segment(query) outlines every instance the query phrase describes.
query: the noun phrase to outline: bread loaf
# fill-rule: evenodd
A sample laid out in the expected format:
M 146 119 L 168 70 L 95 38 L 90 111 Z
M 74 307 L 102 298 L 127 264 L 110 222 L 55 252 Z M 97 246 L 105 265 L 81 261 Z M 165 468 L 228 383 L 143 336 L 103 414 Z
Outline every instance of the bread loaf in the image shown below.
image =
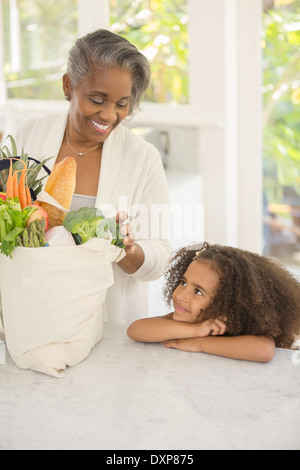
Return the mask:
M 71 157 L 67 157 L 55 165 L 49 177 L 45 186 L 45 191 L 57 201 L 62 206 L 69 211 L 71 205 L 76 183 L 76 175 L 77 165 L 75 159 Z M 47 211 L 49 219 L 49 229 L 56 226 L 62 225 L 64 219 L 66 214 L 57 208 L 45 202 L 40 202 L 40 205 Z

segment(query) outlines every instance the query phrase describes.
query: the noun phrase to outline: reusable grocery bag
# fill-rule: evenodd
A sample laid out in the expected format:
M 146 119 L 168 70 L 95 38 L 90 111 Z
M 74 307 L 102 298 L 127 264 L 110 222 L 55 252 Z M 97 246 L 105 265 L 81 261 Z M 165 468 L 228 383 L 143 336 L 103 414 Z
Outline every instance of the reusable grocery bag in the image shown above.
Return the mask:
M 0 365 L 2 365 L 6 364 L 6 347 L 4 339 L 5 339 L 4 335 L 4 331 L 2 323 L 2 318 L 1 299 L 1 292 L 0 295 Z
M 7 348 L 15 364 L 22 369 L 30 369 L 59 378 L 63 377 L 66 366 L 73 366 L 87 357 L 92 349 L 100 340 L 103 334 L 103 308 L 107 290 L 114 283 L 112 263 L 117 262 L 125 255 L 124 250 L 113 245 L 107 240 L 93 238 L 83 245 L 58 247 L 29 248 L 17 247 L 10 258 L 0 254 L 0 285 L 3 323 Z

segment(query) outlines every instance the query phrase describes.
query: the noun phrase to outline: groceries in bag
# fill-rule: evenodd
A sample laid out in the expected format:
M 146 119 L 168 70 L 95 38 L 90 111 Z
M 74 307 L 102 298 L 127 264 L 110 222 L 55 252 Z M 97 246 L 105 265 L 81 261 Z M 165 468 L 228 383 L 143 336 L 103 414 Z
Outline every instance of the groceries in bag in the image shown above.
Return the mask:
M 70 156 L 54 167 L 46 185 L 44 193 L 40 190 L 39 196 L 41 200 L 22 208 L 18 197 L 8 197 L 5 192 L 0 200 L 0 287 L 5 336 L 8 349 L 13 360 L 20 368 L 30 369 L 56 377 L 64 377 L 64 368 L 77 364 L 87 357 L 91 350 L 101 339 L 103 332 L 103 309 L 107 290 L 114 282 L 112 263 L 118 262 L 125 256 L 124 247 L 118 224 L 114 219 L 109 219 L 98 209 L 82 208 L 78 211 L 69 212 L 71 202 L 75 187 L 76 163 Z M 18 296 L 14 295 L 16 282 L 18 286 Z
M 55 165 L 46 183 L 45 190 L 40 192 L 39 199 L 32 204 L 26 180 L 26 167 L 25 162 L 18 188 L 19 193 L 13 190 L 15 177 L 19 170 L 12 170 L 12 159 L 10 166 L 9 174 L 6 183 L 6 189 L 5 200 L 0 198 L 0 234 L 1 252 L 9 257 L 17 246 L 32 247 L 51 246 L 43 241 L 48 230 L 63 225 L 72 235 L 77 245 L 81 244 L 94 237 L 108 239 L 115 245 L 124 248 L 118 225 L 114 219 L 105 217 L 98 208 L 82 208 L 77 211 L 68 212 L 70 208 L 76 184 L 76 161 L 71 157 L 67 157 Z M 16 194 L 28 193 L 28 199 L 23 198 L 23 206 Z M 32 228 L 28 230 L 28 219 L 31 223 L 35 218 L 42 222 L 33 224 Z M 31 233 L 37 227 L 37 233 Z M 26 242 L 29 236 L 30 242 Z M 4 231 L 4 224 L 7 224 Z

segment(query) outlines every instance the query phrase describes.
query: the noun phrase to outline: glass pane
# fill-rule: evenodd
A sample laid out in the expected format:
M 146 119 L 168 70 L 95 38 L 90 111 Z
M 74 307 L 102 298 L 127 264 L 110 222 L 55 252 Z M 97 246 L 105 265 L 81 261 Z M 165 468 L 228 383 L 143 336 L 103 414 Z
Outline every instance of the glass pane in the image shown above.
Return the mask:
M 5 58 L 4 69 L 8 98 L 35 99 L 62 99 L 63 95 L 61 81 L 62 75 L 65 71 L 66 59 L 77 35 L 77 0 L 3 0 L 4 30 L 4 42 Z
M 143 52 L 150 61 L 152 70 L 152 78 L 150 87 L 145 98 L 149 101 L 159 103 L 168 103 L 185 104 L 189 103 L 188 80 L 188 65 L 189 61 L 188 52 L 189 45 L 188 28 L 188 0 L 110 0 L 111 30 L 125 37 Z
M 293 265 L 300 270 L 300 0 L 264 0 L 262 49 L 263 53 L 263 93 L 264 107 L 263 111 L 264 191 L 264 212 L 265 253 L 279 258 L 287 264 Z

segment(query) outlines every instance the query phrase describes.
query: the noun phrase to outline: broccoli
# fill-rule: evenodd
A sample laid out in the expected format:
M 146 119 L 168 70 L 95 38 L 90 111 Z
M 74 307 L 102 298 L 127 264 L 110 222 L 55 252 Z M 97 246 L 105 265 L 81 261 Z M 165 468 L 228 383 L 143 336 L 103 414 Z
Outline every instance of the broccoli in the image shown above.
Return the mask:
M 76 244 L 82 244 L 95 237 L 102 238 L 106 238 L 105 234 L 109 231 L 112 235 L 113 239 L 111 243 L 123 248 L 122 237 L 120 236 L 118 224 L 113 219 L 105 218 L 103 214 L 99 209 L 82 207 L 78 210 L 69 212 L 64 220 L 63 225 L 72 234 Z

